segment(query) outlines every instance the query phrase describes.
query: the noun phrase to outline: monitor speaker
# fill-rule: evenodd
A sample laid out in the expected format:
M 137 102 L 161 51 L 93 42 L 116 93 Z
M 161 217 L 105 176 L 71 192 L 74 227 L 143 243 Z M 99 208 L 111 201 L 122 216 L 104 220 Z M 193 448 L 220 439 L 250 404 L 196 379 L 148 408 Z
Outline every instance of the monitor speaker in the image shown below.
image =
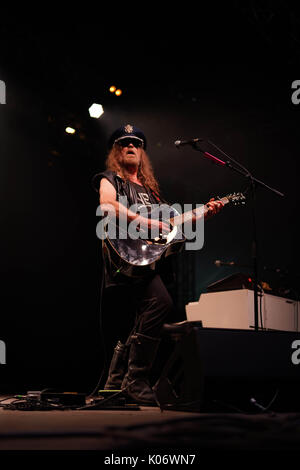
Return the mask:
M 157 401 L 162 409 L 171 409 L 197 411 L 256 411 L 256 404 L 260 404 L 263 409 L 271 409 L 278 411 L 300 411 L 300 364 L 293 360 L 296 356 L 295 344 L 300 346 L 300 333 L 296 333 L 280 331 L 261 331 L 203 328 L 192 327 L 175 345 L 163 368 L 159 378 L 154 387 Z
M 201 362 L 201 356 L 199 353 L 199 337 L 194 327 L 189 333 L 183 336 L 181 340 L 177 341 L 173 352 L 166 363 L 159 379 L 153 388 L 158 402 L 161 408 L 167 409 L 176 407 L 177 410 L 186 409 L 187 405 L 191 409 L 198 409 L 202 407 L 203 387 L 203 372 Z

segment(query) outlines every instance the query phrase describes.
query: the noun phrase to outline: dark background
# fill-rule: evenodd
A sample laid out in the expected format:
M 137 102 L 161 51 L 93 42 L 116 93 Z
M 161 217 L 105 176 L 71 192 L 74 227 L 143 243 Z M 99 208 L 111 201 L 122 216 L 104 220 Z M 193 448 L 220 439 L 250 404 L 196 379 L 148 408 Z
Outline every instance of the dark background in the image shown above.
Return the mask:
M 7 90 L 6 104 L 0 107 L 1 157 L 1 317 L 0 338 L 7 344 L 7 365 L 0 367 L 2 388 L 64 387 L 91 391 L 96 384 L 103 365 L 99 316 L 101 269 L 99 240 L 95 236 L 97 196 L 91 185 L 92 176 L 104 168 L 107 137 L 120 125 L 130 123 L 143 129 L 148 139 L 148 152 L 164 195 L 170 202 L 189 203 L 205 203 L 211 197 L 247 189 L 248 182 L 228 169 L 215 166 L 190 147 L 175 149 L 174 140 L 201 137 L 211 140 L 249 169 L 256 177 L 285 194 L 284 199 L 262 188 L 257 189 L 256 214 L 260 280 L 267 281 L 276 292 L 280 287 L 296 297 L 298 292 L 298 206 L 299 152 L 298 135 L 300 107 L 291 102 L 291 83 L 299 77 L 299 15 L 290 2 L 233 2 L 225 6 L 175 8 L 162 14 L 155 5 L 152 10 L 99 11 L 96 20 L 84 16 L 66 20 L 17 24 L 13 19 L 0 23 L 0 79 L 5 81 Z M 253 227 L 250 201 L 246 207 L 225 209 L 205 226 L 205 246 L 198 252 L 185 252 L 174 260 L 178 281 L 170 287 L 178 308 L 176 320 L 182 320 L 186 303 L 196 301 L 209 284 L 241 270 L 237 268 L 217 268 L 213 261 L 218 259 L 250 265 Z M 98 121 L 89 118 L 88 109 L 93 102 L 102 103 L 105 113 Z M 119 98 L 107 91 L 112 84 L 124 90 Z M 68 135 L 63 131 L 68 124 L 77 129 L 76 135 Z M 112 329 L 118 322 L 118 317 L 109 312 Z M 209 151 L 220 157 L 219 152 L 207 147 Z M 283 275 L 271 270 L 282 268 Z

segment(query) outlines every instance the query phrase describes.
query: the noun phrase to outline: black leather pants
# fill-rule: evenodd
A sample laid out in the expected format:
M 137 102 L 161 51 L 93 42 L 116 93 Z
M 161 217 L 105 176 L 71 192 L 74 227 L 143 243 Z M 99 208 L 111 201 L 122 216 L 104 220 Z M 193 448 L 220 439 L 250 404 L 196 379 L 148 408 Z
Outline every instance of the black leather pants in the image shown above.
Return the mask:
M 154 274 L 153 276 L 140 282 L 108 288 L 104 291 L 105 299 L 103 309 L 103 325 L 104 335 L 111 344 L 115 345 L 119 339 L 124 345 L 128 337 L 133 331 L 155 338 L 159 337 L 162 327 L 167 318 L 172 322 L 172 312 L 174 308 L 172 299 L 161 278 L 158 274 Z

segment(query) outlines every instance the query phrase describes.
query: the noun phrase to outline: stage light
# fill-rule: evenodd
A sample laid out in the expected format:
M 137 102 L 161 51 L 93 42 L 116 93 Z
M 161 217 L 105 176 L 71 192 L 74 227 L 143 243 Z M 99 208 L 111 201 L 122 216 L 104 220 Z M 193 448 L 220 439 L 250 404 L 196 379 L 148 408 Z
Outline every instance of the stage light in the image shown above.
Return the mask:
M 109 89 L 110 92 L 113 93 L 116 91 L 116 87 L 115 86 L 111 86 Z
M 91 117 L 95 118 L 99 118 L 104 112 L 104 110 L 101 104 L 99 104 L 93 103 L 89 109 L 89 113 Z
M 116 97 L 117 96 L 120 96 L 122 94 L 122 90 L 121 89 L 117 89 L 115 92 Z
M 76 132 L 74 128 L 70 127 L 66 127 L 65 130 L 66 133 L 70 134 L 74 134 Z

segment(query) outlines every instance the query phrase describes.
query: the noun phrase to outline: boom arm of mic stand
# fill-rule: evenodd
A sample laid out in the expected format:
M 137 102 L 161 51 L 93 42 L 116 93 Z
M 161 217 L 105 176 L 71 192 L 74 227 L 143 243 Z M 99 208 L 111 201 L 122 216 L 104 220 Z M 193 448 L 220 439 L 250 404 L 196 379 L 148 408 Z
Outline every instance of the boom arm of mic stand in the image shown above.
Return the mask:
M 213 162 L 220 166 L 225 166 L 247 178 L 251 180 L 251 184 L 256 183 L 261 186 L 269 190 L 282 197 L 284 197 L 283 193 L 276 189 L 271 187 L 260 180 L 252 176 L 252 175 L 246 168 L 242 167 L 242 169 L 237 166 L 239 165 L 236 161 L 234 166 L 230 160 L 224 161 L 220 159 L 206 151 L 200 148 L 199 144 L 196 142 L 191 145 L 194 149 L 202 153 L 207 158 Z
M 253 183 L 256 183 L 261 186 L 264 187 L 269 190 L 282 197 L 286 196 L 281 192 L 276 189 L 271 187 L 260 180 L 254 177 L 249 173 L 248 174 L 243 171 L 240 169 L 232 165 L 233 164 L 229 161 L 228 161 L 224 163 L 226 164 L 225 165 L 231 169 L 239 173 L 243 176 L 249 178 L 251 182 L 251 185 L 253 185 Z

